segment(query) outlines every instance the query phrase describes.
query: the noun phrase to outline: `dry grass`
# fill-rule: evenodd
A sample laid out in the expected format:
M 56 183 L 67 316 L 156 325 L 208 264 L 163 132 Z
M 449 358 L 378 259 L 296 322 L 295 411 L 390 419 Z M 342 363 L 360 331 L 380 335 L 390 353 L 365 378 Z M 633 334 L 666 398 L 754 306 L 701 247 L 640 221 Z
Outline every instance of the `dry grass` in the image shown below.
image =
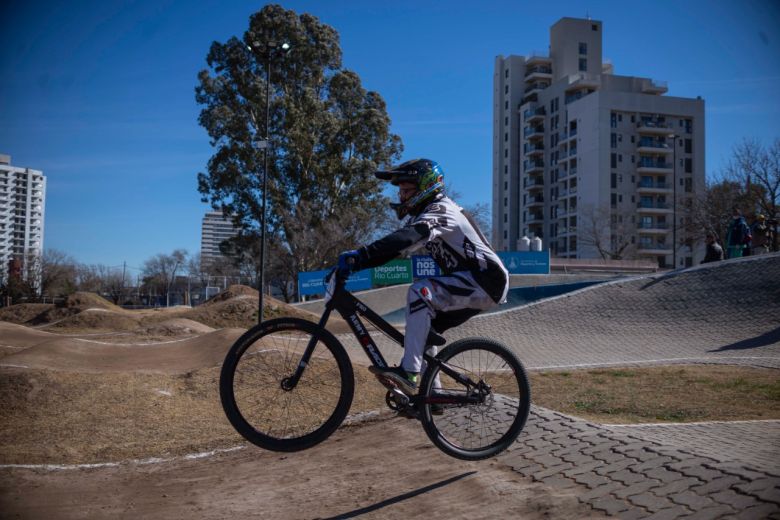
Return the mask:
M 565 371 L 531 373 L 532 395 L 534 404 L 601 423 L 627 423 L 721 421 L 767 419 L 780 419 L 780 371 L 745 367 L 705 365 L 701 366 L 682 366 Z
M 239 445 L 244 442 L 229 423 L 221 407 L 218 388 L 219 366 L 178 376 L 133 373 L 93 374 L 39 370 L 0 370 L 0 464 L 75 463 L 92 463 L 152 457 L 166 457 Z M 384 407 L 384 390 L 366 369 L 355 367 L 356 388 L 351 414 Z
M 220 404 L 218 386 L 219 366 L 178 376 L 135 373 L 90 374 L 41 370 L 0 369 L 0 463 L 91 463 L 153 457 L 165 457 L 239 445 L 244 442 L 227 421 Z M 675 422 L 719 420 L 780 419 L 780 371 L 728 366 L 681 366 L 632 369 L 606 369 L 563 372 L 531 373 L 533 400 L 535 404 L 601 423 Z M 364 367 L 354 366 L 356 385 L 351 413 L 384 409 L 385 390 Z

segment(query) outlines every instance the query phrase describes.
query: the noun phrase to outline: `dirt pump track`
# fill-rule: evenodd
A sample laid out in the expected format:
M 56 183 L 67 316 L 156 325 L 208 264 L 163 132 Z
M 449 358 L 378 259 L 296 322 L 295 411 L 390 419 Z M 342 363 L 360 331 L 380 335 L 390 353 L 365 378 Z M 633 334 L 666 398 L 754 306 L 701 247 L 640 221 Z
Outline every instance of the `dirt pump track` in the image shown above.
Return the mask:
M 404 518 L 427 515 L 454 517 L 596 518 L 609 511 L 583 499 L 583 490 L 534 477 L 515 468 L 517 455 L 466 464 L 443 455 L 431 445 L 418 423 L 383 412 L 364 415 L 315 448 L 291 455 L 266 452 L 244 444 L 227 423 L 213 399 L 216 370 L 230 345 L 251 323 L 251 303 L 257 310 L 256 293 L 240 289 L 200 309 L 206 318 L 191 310 L 128 312 L 85 302 L 69 307 L 77 312 L 39 308 L 0 313 L 0 319 L 29 322 L 49 311 L 51 323 L 0 323 L 0 376 L 4 413 L 31 414 L 25 403 L 87 403 L 107 398 L 101 413 L 129 413 L 130 421 L 74 409 L 73 424 L 90 420 L 114 421 L 118 439 L 128 435 L 126 450 L 94 452 L 87 458 L 77 450 L 92 441 L 89 428 L 71 430 L 75 438 L 51 450 L 25 453 L 13 450 L 17 434 L 1 426 L 0 509 L 10 518 L 182 517 L 223 518 L 241 515 L 265 518 Z M 733 262 L 666 275 L 654 275 L 587 289 L 561 298 L 470 321 L 447 339 L 489 333 L 508 344 L 532 370 L 546 365 L 623 363 L 627 365 L 680 358 L 780 369 L 780 254 L 765 258 Z M 196 418 L 191 427 L 213 433 L 200 443 L 187 443 L 186 430 L 170 433 L 165 422 L 155 422 L 155 409 L 160 417 Z M 131 447 L 133 431 L 154 430 L 175 440 L 156 453 L 153 444 Z M 336 330 L 358 366 L 366 363 L 356 343 Z M 276 302 L 276 313 L 303 313 Z M 133 424 L 133 414 L 151 408 L 142 415 L 146 424 Z M 533 433 L 540 415 L 532 414 L 528 430 Z M 86 392 L 90 385 L 105 389 L 103 394 Z M 373 396 L 376 410 L 382 410 L 380 395 Z M 368 399 L 359 412 L 371 411 Z M 521 434 L 517 447 L 527 442 Z M 70 463 L 110 465 L 77 466 Z M 187 455 L 217 451 L 197 457 Z

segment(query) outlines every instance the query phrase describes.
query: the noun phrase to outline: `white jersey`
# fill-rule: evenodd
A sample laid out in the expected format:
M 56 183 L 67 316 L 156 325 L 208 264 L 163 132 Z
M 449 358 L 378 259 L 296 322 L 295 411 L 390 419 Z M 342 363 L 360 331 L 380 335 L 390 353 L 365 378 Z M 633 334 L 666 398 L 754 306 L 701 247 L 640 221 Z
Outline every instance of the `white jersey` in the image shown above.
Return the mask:
M 444 275 L 467 271 L 471 273 L 474 279 L 495 302 L 501 302 L 505 299 L 508 288 L 508 272 L 474 221 L 453 201 L 445 196 L 441 196 L 429 204 L 417 215 L 409 217 L 404 227 L 364 248 L 361 253 L 365 260 L 364 266 L 379 265 L 400 254 L 424 249 L 438 264 Z

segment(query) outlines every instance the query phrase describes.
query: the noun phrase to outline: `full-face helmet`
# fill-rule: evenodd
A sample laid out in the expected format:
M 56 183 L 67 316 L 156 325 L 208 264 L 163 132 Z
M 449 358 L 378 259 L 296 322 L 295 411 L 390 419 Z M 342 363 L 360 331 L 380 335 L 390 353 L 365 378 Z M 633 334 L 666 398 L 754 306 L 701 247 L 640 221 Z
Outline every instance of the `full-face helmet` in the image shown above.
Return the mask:
M 395 210 L 399 219 L 409 214 L 416 214 L 424 208 L 427 203 L 436 198 L 444 189 L 444 173 L 442 168 L 434 161 L 427 159 L 415 159 L 403 163 L 390 170 L 376 171 L 375 176 L 380 179 L 389 181 L 396 186 L 402 182 L 411 182 L 416 184 L 417 192 L 405 202 L 391 203 L 391 207 Z

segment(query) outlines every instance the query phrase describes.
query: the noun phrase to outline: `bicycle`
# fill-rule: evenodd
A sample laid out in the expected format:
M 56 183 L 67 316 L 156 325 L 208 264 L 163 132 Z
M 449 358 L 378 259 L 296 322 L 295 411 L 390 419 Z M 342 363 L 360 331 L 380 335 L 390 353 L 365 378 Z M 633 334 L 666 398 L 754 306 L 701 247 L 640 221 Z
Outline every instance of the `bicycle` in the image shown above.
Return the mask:
M 220 395 L 223 408 L 231 424 L 248 441 L 264 449 L 287 452 L 309 448 L 327 439 L 345 419 L 352 403 L 354 391 L 354 375 L 352 365 L 345 348 L 325 326 L 333 310 L 339 311 L 374 366 L 382 368 L 389 366 L 358 315 L 362 316 L 395 342 L 403 346 L 404 335 L 345 289 L 346 277 L 333 270 L 328 278 L 325 309 L 318 323 L 296 318 L 277 318 L 253 327 L 238 339 L 227 354 L 220 374 Z M 500 343 L 484 338 L 462 339 L 447 346 L 435 356 L 429 354 L 430 346 L 444 346 L 446 339 L 431 330 L 424 356 L 426 366 L 416 395 L 406 395 L 390 380 L 375 376 L 388 389 L 385 398 L 388 407 L 404 415 L 418 417 L 432 443 L 448 455 L 465 460 L 478 460 L 492 457 L 509 447 L 521 432 L 530 410 L 530 386 L 524 367 L 513 353 Z

